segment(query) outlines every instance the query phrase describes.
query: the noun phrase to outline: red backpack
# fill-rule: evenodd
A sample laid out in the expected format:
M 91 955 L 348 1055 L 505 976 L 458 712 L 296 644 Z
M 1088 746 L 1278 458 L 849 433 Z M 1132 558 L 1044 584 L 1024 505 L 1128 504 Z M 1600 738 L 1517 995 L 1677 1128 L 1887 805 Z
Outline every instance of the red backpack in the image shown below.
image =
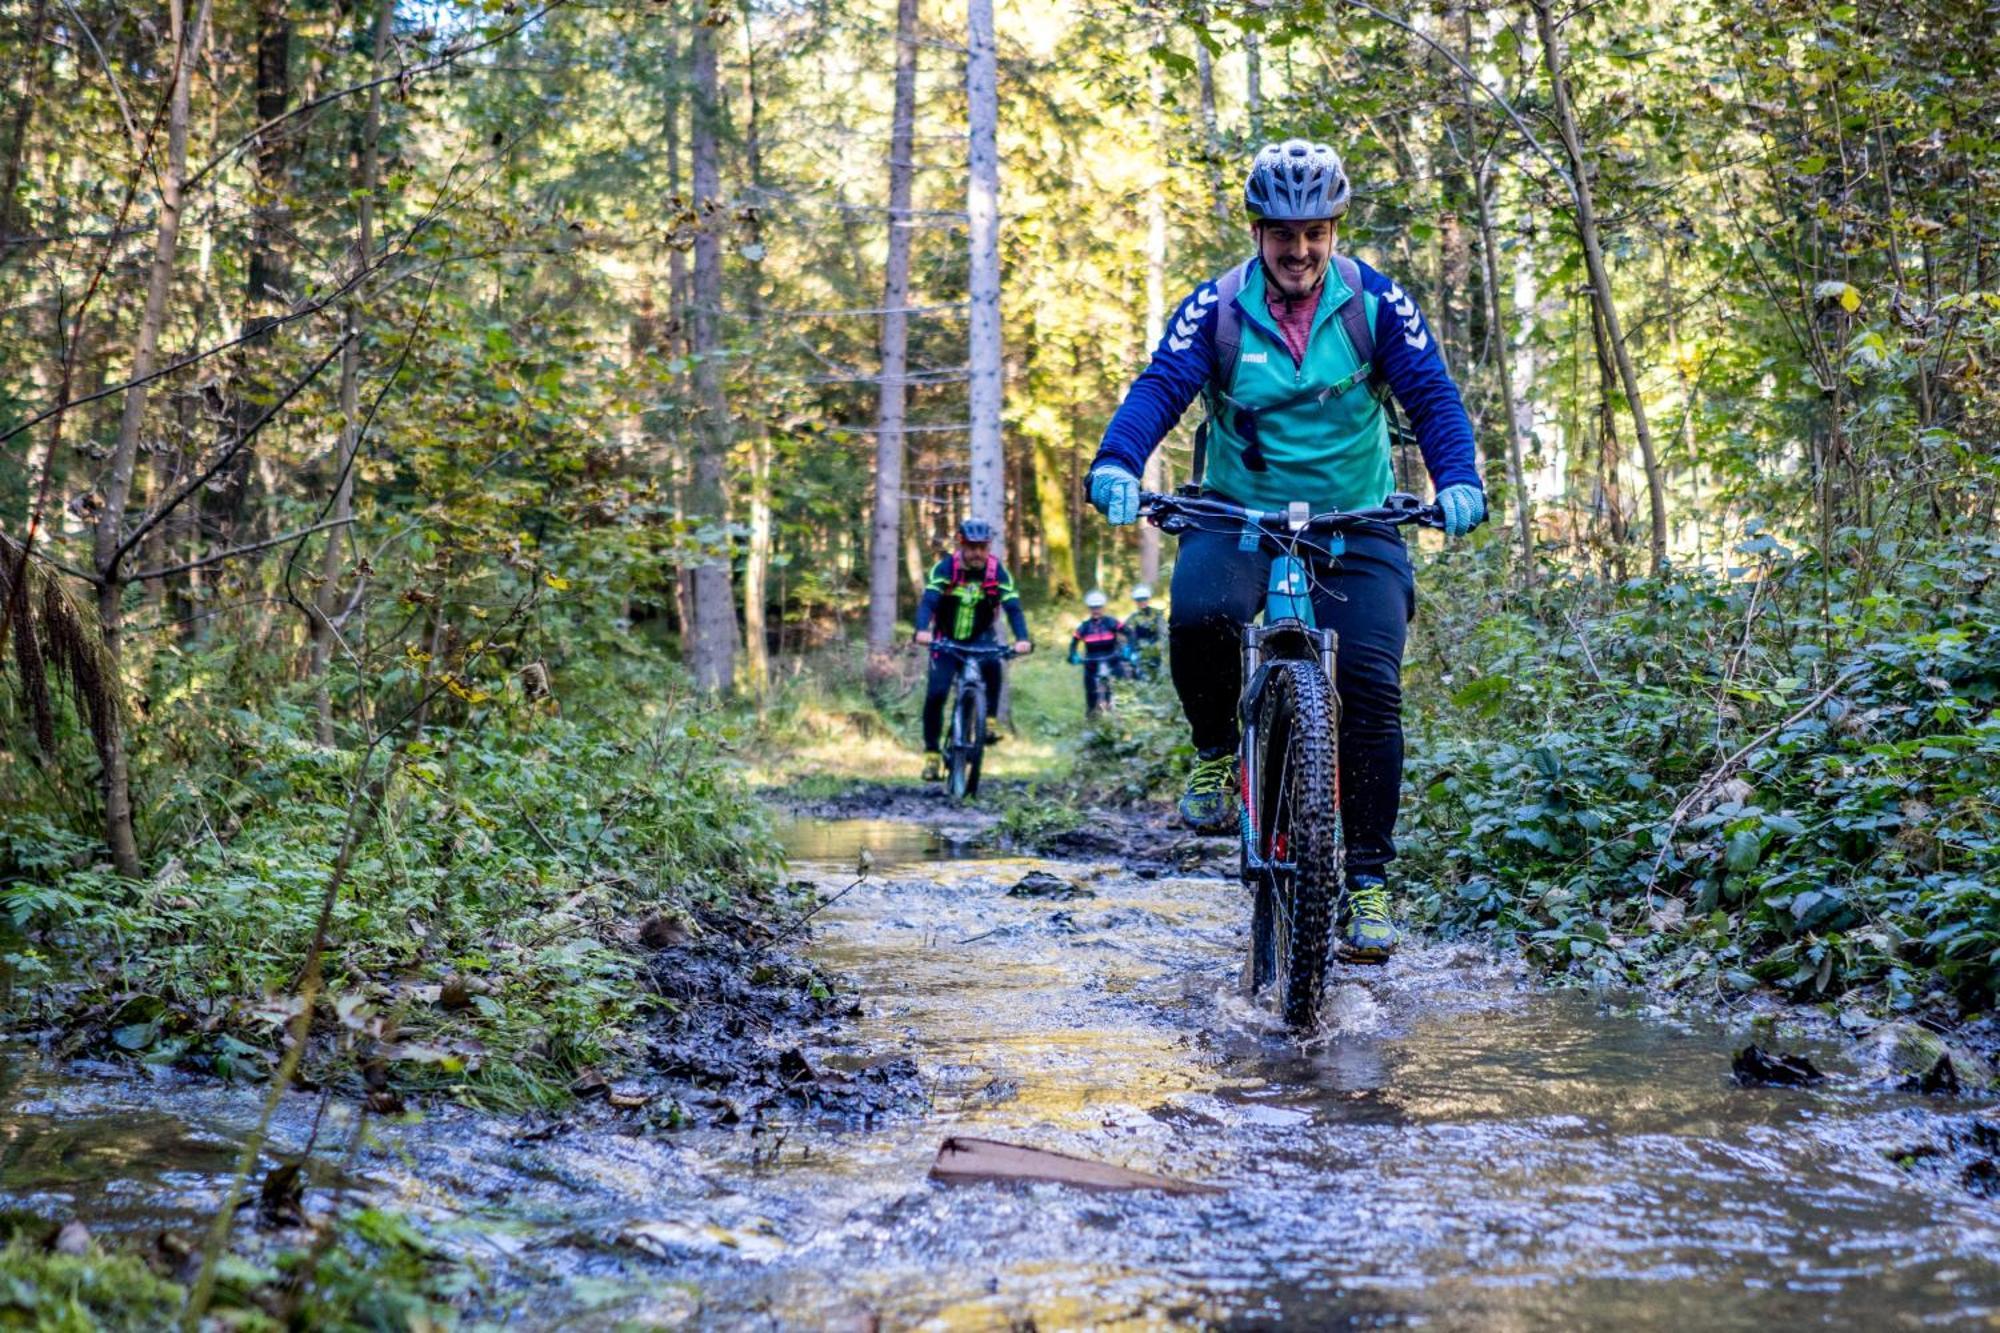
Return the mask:
M 986 556 L 984 571 L 980 580 L 985 598 L 998 601 L 1000 594 L 999 570 L 1000 563 L 996 555 L 990 553 Z M 964 578 L 961 559 L 955 550 L 950 557 L 949 584 L 955 587 L 972 580 Z

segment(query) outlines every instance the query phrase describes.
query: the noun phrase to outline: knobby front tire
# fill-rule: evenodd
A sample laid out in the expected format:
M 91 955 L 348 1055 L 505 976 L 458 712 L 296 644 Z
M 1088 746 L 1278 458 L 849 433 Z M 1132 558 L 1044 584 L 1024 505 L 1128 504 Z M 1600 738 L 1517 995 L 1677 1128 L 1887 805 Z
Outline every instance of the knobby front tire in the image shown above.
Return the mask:
M 1256 805 L 1257 854 L 1266 861 L 1289 861 L 1293 869 L 1255 872 L 1251 974 L 1253 989 L 1269 990 L 1286 1025 L 1298 1031 L 1314 1024 L 1327 972 L 1334 905 L 1339 886 L 1343 855 L 1338 816 L 1337 755 L 1337 702 L 1316 662 L 1273 663 L 1259 704 Z
M 984 686 L 971 686 L 960 690 L 955 698 L 952 725 L 953 740 L 950 750 L 948 776 L 948 793 L 953 801 L 963 801 L 977 794 L 983 757 L 985 718 Z

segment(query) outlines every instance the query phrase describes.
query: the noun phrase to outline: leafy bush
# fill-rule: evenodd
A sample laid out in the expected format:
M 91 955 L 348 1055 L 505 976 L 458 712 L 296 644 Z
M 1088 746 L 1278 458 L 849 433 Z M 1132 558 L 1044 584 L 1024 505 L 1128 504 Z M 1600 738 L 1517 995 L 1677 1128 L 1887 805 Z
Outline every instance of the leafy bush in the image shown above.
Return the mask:
M 1879 983 L 1886 1004 L 1912 1007 L 1939 981 L 1965 1009 L 1988 1006 L 2000 981 L 2000 812 L 1994 803 L 2000 764 L 2000 614 L 1982 599 L 2000 552 L 1987 538 L 1942 539 L 1863 556 L 1860 532 L 1831 567 L 1753 537 L 1734 580 L 1687 572 L 1615 585 L 1573 578 L 1509 599 L 1472 553 L 1442 569 L 1469 595 L 1440 603 L 1413 660 L 1410 775 L 1404 846 L 1421 913 L 1444 927 L 1490 925 L 1519 933 L 1549 966 L 1591 976 L 1636 976 L 1657 967 L 1677 981 L 1765 982 L 1803 1000 Z
M 577 1070 L 622 1053 L 649 998 L 639 979 L 638 924 L 651 914 L 678 916 L 771 892 L 776 851 L 763 815 L 722 758 L 722 738 L 674 693 L 672 676 L 627 679 L 621 712 L 599 712 L 582 692 L 562 717 L 504 698 L 409 744 L 375 805 L 331 917 L 325 994 L 308 1069 L 323 1078 L 370 1062 L 395 1068 L 398 1085 L 509 1105 L 555 1099 Z M 124 881 L 88 860 L 92 845 L 31 810 L 0 813 L 1 902 L 34 943 L 15 952 L 11 1018 L 64 1032 L 63 1045 L 236 1075 L 260 1075 L 273 1060 L 346 823 L 357 753 L 315 745 L 304 709 L 232 709 L 213 719 L 192 780 L 179 784 L 152 821 L 173 820 L 186 839 L 150 881 Z

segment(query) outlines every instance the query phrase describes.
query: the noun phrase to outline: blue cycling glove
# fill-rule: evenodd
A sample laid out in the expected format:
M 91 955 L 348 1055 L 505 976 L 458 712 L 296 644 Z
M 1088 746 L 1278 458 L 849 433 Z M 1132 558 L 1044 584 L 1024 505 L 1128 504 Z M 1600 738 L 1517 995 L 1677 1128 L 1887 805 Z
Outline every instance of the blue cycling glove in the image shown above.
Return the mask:
M 1140 487 L 1139 479 L 1120 467 L 1106 464 L 1095 469 L 1090 475 L 1089 496 L 1091 503 L 1101 511 L 1112 525 L 1128 525 L 1136 522 L 1138 515 Z
M 1478 487 L 1467 484 L 1458 484 L 1446 488 L 1438 493 L 1436 498 L 1444 519 L 1444 531 L 1452 538 L 1463 537 L 1487 518 L 1487 508 L 1483 493 Z

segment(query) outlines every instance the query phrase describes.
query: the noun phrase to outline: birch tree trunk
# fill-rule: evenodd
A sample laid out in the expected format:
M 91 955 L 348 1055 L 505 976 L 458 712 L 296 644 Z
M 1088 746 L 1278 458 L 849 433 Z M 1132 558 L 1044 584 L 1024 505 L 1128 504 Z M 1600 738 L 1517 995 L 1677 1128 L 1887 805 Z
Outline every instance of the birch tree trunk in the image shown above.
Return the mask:
M 353 517 L 354 468 L 362 424 L 359 400 L 360 356 L 364 318 L 358 294 L 346 303 L 345 324 L 348 341 L 343 351 L 339 392 L 342 423 L 335 459 L 335 490 L 329 518 L 343 525 L 330 530 L 322 554 L 319 588 L 314 600 L 309 673 L 317 683 L 315 695 L 317 739 L 322 746 L 335 743 L 332 704 L 325 677 L 346 614 L 343 605 L 344 550 L 350 538 L 346 521 Z M 353 264 L 357 272 L 366 269 L 373 255 L 373 212 L 378 181 L 382 85 L 370 89 L 360 154 L 361 186 Z M 385 63 L 394 18 L 395 0 L 380 0 L 374 27 L 371 63 L 377 76 Z
M 877 684 L 888 676 L 898 609 L 898 556 L 905 456 L 904 425 L 907 396 L 907 314 L 911 238 L 910 209 L 914 168 L 914 120 L 919 0 L 898 0 L 894 98 L 889 164 L 888 232 L 880 345 L 880 373 L 876 422 L 876 470 L 871 542 L 867 678 Z
M 1566 80 L 1567 56 L 1547 0 L 1532 0 L 1552 88 L 1554 109 L 1570 164 L 1576 194 L 1577 224 L 1599 313 L 1634 424 L 1646 476 L 1652 520 L 1650 539 L 1651 568 L 1655 576 L 1662 571 L 1666 558 L 1667 521 L 1664 486 L 1635 370 L 1624 340 L 1599 235 L 1588 168 Z
M 701 554 L 693 576 L 694 646 L 692 661 L 697 687 L 710 694 L 727 691 L 733 685 L 736 628 L 724 503 L 723 475 L 731 434 L 720 364 L 719 318 L 722 295 L 721 227 L 727 224 L 720 198 L 718 146 L 721 113 L 713 29 L 697 15 L 691 34 L 693 89 L 691 140 L 692 194 L 700 224 L 695 243 L 690 317 L 691 345 L 699 420 L 689 505 L 695 526 L 708 529 L 713 548 Z
M 997 79 L 993 0 L 969 0 L 967 86 L 970 139 L 968 201 L 970 252 L 970 515 L 1001 529 L 1005 502 L 1002 424 L 1003 396 L 1003 348 L 1000 302 L 1000 268 L 998 238 Z
M 121 549 L 148 397 L 145 379 L 152 373 L 167 313 L 182 218 L 193 66 L 210 12 L 210 0 L 202 0 L 192 27 L 187 23 L 184 0 L 169 0 L 169 39 L 175 53 L 169 74 L 167 159 L 159 173 L 159 217 L 144 308 L 136 334 L 134 353 L 110 467 L 103 489 L 104 505 L 94 536 L 94 562 L 98 583 L 98 613 L 103 645 L 114 676 L 122 664 L 123 602 L 126 588 Z M 129 754 L 116 708 L 108 710 L 98 741 L 107 839 L 116 870 L 133 878 L 141 873 L 130 797 Z

